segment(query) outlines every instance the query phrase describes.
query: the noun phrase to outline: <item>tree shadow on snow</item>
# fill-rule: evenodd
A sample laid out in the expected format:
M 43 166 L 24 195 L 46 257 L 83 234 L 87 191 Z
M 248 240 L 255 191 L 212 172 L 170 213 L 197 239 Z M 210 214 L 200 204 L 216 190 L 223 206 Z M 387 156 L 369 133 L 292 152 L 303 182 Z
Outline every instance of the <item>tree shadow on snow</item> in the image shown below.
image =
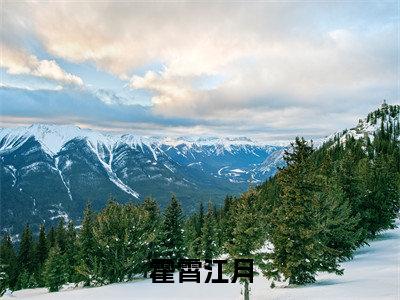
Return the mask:
M 316 287 L 327 286 L 336 285 L 341 284 L 339 285 L 347 284 L 352 282 L 354 281 L 350 280 L 343 281 L 339 279 L 319 279 L 321 280 L 317 280 L 314 284 L 312 284 L 307 287 Z
M 380 234 L 373 239 L 372 241 L 381 241 L 394 239 L 398 239 L 398 234 L 391 232 L 383 232 L 385 233 Z

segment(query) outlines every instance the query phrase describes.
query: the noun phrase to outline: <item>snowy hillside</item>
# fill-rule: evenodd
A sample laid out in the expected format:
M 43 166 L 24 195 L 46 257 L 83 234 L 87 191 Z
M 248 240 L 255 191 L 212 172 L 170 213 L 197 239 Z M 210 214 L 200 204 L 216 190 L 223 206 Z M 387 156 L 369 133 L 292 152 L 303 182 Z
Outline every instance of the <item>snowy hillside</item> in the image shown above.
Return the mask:
M 383 232 L 378 238 L 370 243 L 370 247 L 366 246 L 356 252 L 354 260 L 342 264 L 346 271 L 342 277 L 331 274 L 319 274 L 316 284 L 295 288 L 286 288 L 282 286 L 273 289 L 269 288 L 270 282 L 257 276 L 251 286 L 251 295 L 250 299 L 255 300 L 269 299 L 280 300 L 288 299 L 305 300 L 328 300 L 333 299 L 338 300 L 351 299 L 392 300 L 399 299 L 400 279 L 399 265 L 400 257 L 400 228 Z M 195 283 L 153 284 L 150 279 L 130 283 L 116 284 L 95 288 L 76 288 L 70 287 L 60 292 L 48 294 L 46 289 L 38 289 L 22 290 L 4 296 L 3 299 L 46 299 L 50 300 L 83 299 L 87 300 L 130 299 L 213 299 L 217 300 L 228 299 L 244 299 L 240 292 L 242 287 L 238 284 L 215 284 Z M 207 276 L 202 272 L 202 280 Z M 174 280 L 177 281 L 177 273 Z
M 381 107 L 373 112 L 369 113 L 367 117 L 360 119 L 356 127 L 340 132 L 331 135 L 324 140 L 329 141 L 335 137 L 339 137 L 340 143 L 344 143 L 350 136 L 356 139 L 366 138 L 367 137 L 371 140 L 373 140 L 374 136 L 382 127 L 386 128 L 390 126 L 394 128 L 397 136 L 398 141 L 400 138 L 399 132 L 400 116 L 400 105 L 389 105 L 384 102 Z

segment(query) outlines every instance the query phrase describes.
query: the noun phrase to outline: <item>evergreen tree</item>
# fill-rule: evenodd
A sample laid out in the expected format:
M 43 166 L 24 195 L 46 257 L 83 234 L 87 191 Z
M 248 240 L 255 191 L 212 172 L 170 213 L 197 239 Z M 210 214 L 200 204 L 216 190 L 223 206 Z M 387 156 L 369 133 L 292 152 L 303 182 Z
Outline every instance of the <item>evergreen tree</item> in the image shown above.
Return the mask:
M 71 220 L 68 224 L 66 232 L 66 246 L 65 257 L 67 264 L 67 276 L 69 282 L 73 282 L 76 281 L 76 272 L 78 251 L 77 246 L 77 238 L 76 231 L 74 225 L 74 224 Z
M 19 274 L 18 264 L 17 257 L 10 237 L 7 233 L 3 238 L 0 247 L 0 258 L 1 272 L 3 272 L 3 280 L 2 285 L 4 285 L 4 288 L 10 288 L 11 290 L 15 290 L 17 281 Z
M 47 236 L 48 248 L 49 249 L 55 246 L 56 246 L 57 241 L 56 240 L 56 232 L 53 226 L 52 226 L 49 231 Z
M 49 290 L 49 292 L 54 292 L 59 291 L 63 284 L 67 283 L 66 265 L 66 261 L 64 256 L 61 252 L 57 244 L 55 247 L 51 248 L 49 254 L 48 258 L 45 263 L 44 277 L 46 286 Z
M 16 286 L 17 286 L 17 289 L 21 289 L 34 288 L 36 287 L 36 283 L 35 279 L 34 274 L 30 274 L 25 268 L 19 275 Z
M 284 157 L 287 167 L 279 172 L 277 179 L 282 191 L 279 204 L 274 209 L 272 213 L 275 217 L 275 220 L 271 219 L 273 226 L 269 237 L 274 247 L 274 251 L 266 256 L 272 262 L 264 267 L 264 273 L 268 276 L 273 278 L 279 280 L 281 275 L 289 279 L 289 284 L 301 284 L 314 282 L 314 276 L 318 269 L 319 260 L 318 259 L 322 251 L 322 246 L 318 239 L 318 227 L 310 211 L 315 211 L 312 200 L 313 196 L 312 194 L 313 184 L 307 175 L 309 171 L 308 161 L 314 149 L 303 139 L 296 138 L 295 143 L 290 144 L 292 147 L 291 151 L 286 151 Z
M 157 240 L 160 224 L 160 210 L 158 205 L 156 201 L 152 198 L 146 198 L 143 203 L 143 208 L 148 214 L 148 221 L 146 231 L 148 235 L 146 257 L 145 261 L 143 263 L 143 274 L 146 279 L 148 273 L 152 269 L 151 262 L 152 259 L 157 258 L 158 254 L 157 253 Z
M 183 232 L 182 225 L 183 221 L 181 205 L 174 195 L 171 201 L 166 209 L 164 213 L 164 217 L 163 222 L 161 229 L 160 254 L 162 258 L 166 258 L 173 259 L 176 263 L 178 259 L 182 258 L 185 252 L 183 238 Z
M 208 206 L 208 211 L 206 215 L 203 223 L 201 239 L 202 243 L 202 258 L 207 259 L 213 259 L 213 258 L 217 252 L 216 245 L 216 241 L 215 243 L 216 237 L 215 233 L 216 229 L 216 226 L 213 208 L 210 202 Z
M 199 210 L 197 216 L 196 214 L 194 218 L 195 226 L 195 236 L 192 245 L 195 257 L 202 257 L 203 255 L 204 248 L 203 241 L 203 230 L 205 221 L 204 208 L 203 204 L 201 201 L 199 205 Z M 208 224 L 209 227 L 213 224 Z
M 231 205 L 231 216 L 234 226 L 229 229 L 232 231 L 232 238 L 227 242 L 226 247 L 230 261 L 237 259 L 253 259 L 256 264 L 261 264 L 261 253 L 255 254 L 263 245 L 266 239 L 265 231 L 262 228 L 264 222 L 264 218 L 262 214 L 257 200 L 258 196 L 258 191 L 251 189 L 245 193 Z M 248 300 L 250 291 L 249 286 L 250 281 L 246 278 L 241 278 L 240 281 L 244 286 L 244 299 Z M 233 272 L 233 268 L 231 264 L 229 264 L 227 270 L 231 275 Z
M 55 231 L 56 241 L 57 245 L 58 245 L 60 250 L 62 254 L 65 253 L 67 245 L 67 238 L 66 240 L 67 235 L 65 226 L 65 222 L 64 218 L 60 218 L 59 221 L 58 225 Z
M 84 215 L 82 224 L 82 228 L 79 237 L 79 261 L 77 269 L 82 278 L 85 282 L 85 285 L 90 285 L 94 270 L 94 264 L 96 248 L 96 244 L 93 233 L 94 221 L 95 216 L 92 210 L 90 202 L 88 203 L 84 211 Z
M 197 240 L 198 241 L 196 230 L 196 220 L 197 214 L 188 217 L 183 226 L 184 228 L 184 243 L 186 250 L 187 248 L 187 253 L 188 257 L 199 257 L 201 256 L 196 253 L 198 253 L 198 249 L 201 248 L 201 244 L 199 247 Z
M 338 264 L 340 260 L 350 255 L 355 246 L 351 237 L 357 221 L 350 216 L 350 209 L 343 204 L 343 197 L 340 190 L 330 183 L 324 176 L 319 174 L 310 158 L 314 149 L 303 139 L 296 138 L 291 150 L 285 153 L 286 168 L 280 171 L 277 177 L 277 182 L 280 186 L 282 191 L 279 201 L 272 211 L 273 218 L 269 218 L 272 226 L 269 238 L 275 249 L 266 256 L 271 262 L 264 267 L 264 274 L 280 281 L 282 275 L 291 284 L 303 284 L 315 281 L 315 275 L 317 271 L 326 271 L 341 274 L 342 272 Z M 335 235 L 341 233 L 345 238 L 342 243 Z
M 198 212 L 189 217 L 186 221 L 184 226 L 185 236 L 184 234 L 185 242 L 185 246 L 187 250 L 188 257 L 194 257 L 198 258 L 203 256 L 202 249 L 202 231 L 204 223 L 204 210 L 203 205 L 201 202 L 199 206 Z
M 362 245 L 366 239 L 367 231 L 363 223 L 361 216 L 362 213 L 361 208 L 362 196 L 365 192 L 365 188 L 362 183 L 366 179 L 360 176 L 360 170 L 359 166 L 361 161 L 367 161 L 366 157 L 358 160 L 353 154 L 350 146 L 346 148 L 346 152 L 342 155 L 344 156 L 337 160 L 337 170 L 334 175 L 342 189 L 344 198 L 346 199 L 349 205 L 352 212 L 352 216 L 356 218 L 360 217 L 357 227 L 357 231 L 361 231 L 361 234 L 359 235 L 359 239 L 356 243 L 357 247 L 358 246 Z
M 42 274 L 43 272 L 44 262 L 46 261 L 48 254 L 48 244 L 46 236 L 45 229 L 43 223 L 40 227 L 39 232 L 38 243 L 37 241 L 35 252 L 36 258 L 35 263 L 36 261 L 35 275 L 36 281 L 39 287 L 40 286 L 44 286 L 44 282 Z
M 202 202 L 200 202 L 199 207 L 198 217 L 197 215 L 196 218 L 196 232 L 200 237 L 204 224 L 204 207 Z
M 316 195 L 318 202 L 315 206 L 316 211 L 312 212 L 315 216 L 320 231 L 319 236 L 321 243 L 324 247 L 325 262 L 320 265 L 320 271 L 334 272 L 341 275 L 343 271 L 339 269 L 338 262 L 352 258 L 354 252 L 359 245 L 359 243 L 365 236 L 363 228 L 359 228 L 360 218 L 359 214 L 354 216 L 349 202 L 345 199 L 344 194 L 335 177 L 329 178 L 317 174 L 318 178 L 317 181 L 319 185 Z
M 38 268 L 41 269 L 48 255 L 48 244 L 45 231 L 45 227 L 42 223 L 42 225 L 40 225 L 38 241 L 36 247 L 36 263 L 38 264 Z
M 36 265 L 35 258 L 34 243 L 32 233 L 28 224 L 27 224 L 24 229 L 22 234 L 21 241 L 18 254 L 18 268 L 20 273 L 25 276 L 20 280 L 20 288 L 31 287 L 32 284 L 30 276 L 34 273 Z
M 143 263 L 146 259 L 148 247 L 148 229 L 149 213 L 140 206 L 131 204 L 121 205 L 111 200 L 105 208 L 98 214 L 93 231 L 98 247 L 97 258 L 94 275 L 96 280 L 102 283 L 106 283 L 119 282 L 131 279 L 134 275 L 143 272 Z
M 222 208 L 214 208 L 214 235 L 215 251 L 215 255 L 219 255 L 219 254 L 223 253 L 223 245 L 224 241 L 223 230 L 222 226 L 224 217 Z
M 4 264 L 0 261 L 0 297 L 3 296 L 7 289 L 9 284 L 9 278 L 7 272 L 5 271 L 6 265 Z
M 360 212 L 362 224 L 367 231 L 369 237 L 373 237 L 380 231 L 385 229 L 394 228 L 395 219 L 399 210 L 400 204 L 400 191 L 397 186 L 398 182 L 398 175 L 396 172 L 395 160 L 389 155 L 379 155 L 372 161 L 364 160 L 360 162 L 358 170 L 359 170 L 358 177 L 359 176 L 363 191 L 361 199 L 357 202 L 357 210 Z
M 227 196 L 224 201 L 224 205 L 221 211 L 221 213 L 223 216 L 220 224 L 221 228 L 221 243 L 222 247 L 221 252 L 225 252 L 227 251 L 226 247 L 227 243 L 230 243 L 234 238 L 232 233 L 232 229 L 235 225 L 233 215 L 234 215 L 235 203 L 237 199 L 231 196 Z

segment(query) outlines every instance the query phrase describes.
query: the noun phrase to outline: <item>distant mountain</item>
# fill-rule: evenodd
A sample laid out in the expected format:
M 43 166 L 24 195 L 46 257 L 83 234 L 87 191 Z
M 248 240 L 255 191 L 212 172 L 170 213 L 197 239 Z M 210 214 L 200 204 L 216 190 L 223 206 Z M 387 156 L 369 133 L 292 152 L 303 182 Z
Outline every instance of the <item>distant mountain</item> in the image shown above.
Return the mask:
M 192 138 L 142 137 L 131 134 L 109 135 L 75 126 L 35 124 L 29 127 L 7 128 L 0 129 L 0 172 L 1 194 L 0 209 L 1 229 L 17 233 L 25 221 L 35 225 L 43 222 L 54 223 L 60 218 L 79 220 L 82 211 L 87 201 L 91 201 L 95 209 L 100 209 L 111 195 L 121 202 L 141 201 L 148 196 L 154 196 L 163 208 L 173 192 L 180 199 L 186 212 L 194 211 L 200 201 L 204 202 L 210 200 L 220 204 L 226 194 L 237 194 L 247 189 L 250 183 L 257 184 L 272 176 L 282 164 L 282 146 L 272 146 L 256 142 L 247 138 Z

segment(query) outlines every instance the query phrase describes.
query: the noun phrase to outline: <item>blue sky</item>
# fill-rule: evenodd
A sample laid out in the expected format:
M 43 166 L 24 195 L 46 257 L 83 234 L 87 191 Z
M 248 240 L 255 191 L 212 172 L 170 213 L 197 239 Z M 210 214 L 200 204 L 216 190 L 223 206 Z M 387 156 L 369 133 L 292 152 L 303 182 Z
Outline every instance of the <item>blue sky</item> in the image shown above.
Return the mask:
M 166 3 L 73 1 L 51 2 L 45 1 L 25 2 L 2 1 L 0 85 L 0 100 L 1 126 L 16 126 L 39 122 L 50 123 L 75 124 L 107 131 L 131 131 L 139 134 L 194 135 L 239 135 L 262 138 L 270 141 L 291 139 L 297 135 L 318 138 L 350 126 L 385 99 L 390 103 L 399 103 L 399 9 L 397 1 L 362 1 L 218 2 L 170 2 Z

